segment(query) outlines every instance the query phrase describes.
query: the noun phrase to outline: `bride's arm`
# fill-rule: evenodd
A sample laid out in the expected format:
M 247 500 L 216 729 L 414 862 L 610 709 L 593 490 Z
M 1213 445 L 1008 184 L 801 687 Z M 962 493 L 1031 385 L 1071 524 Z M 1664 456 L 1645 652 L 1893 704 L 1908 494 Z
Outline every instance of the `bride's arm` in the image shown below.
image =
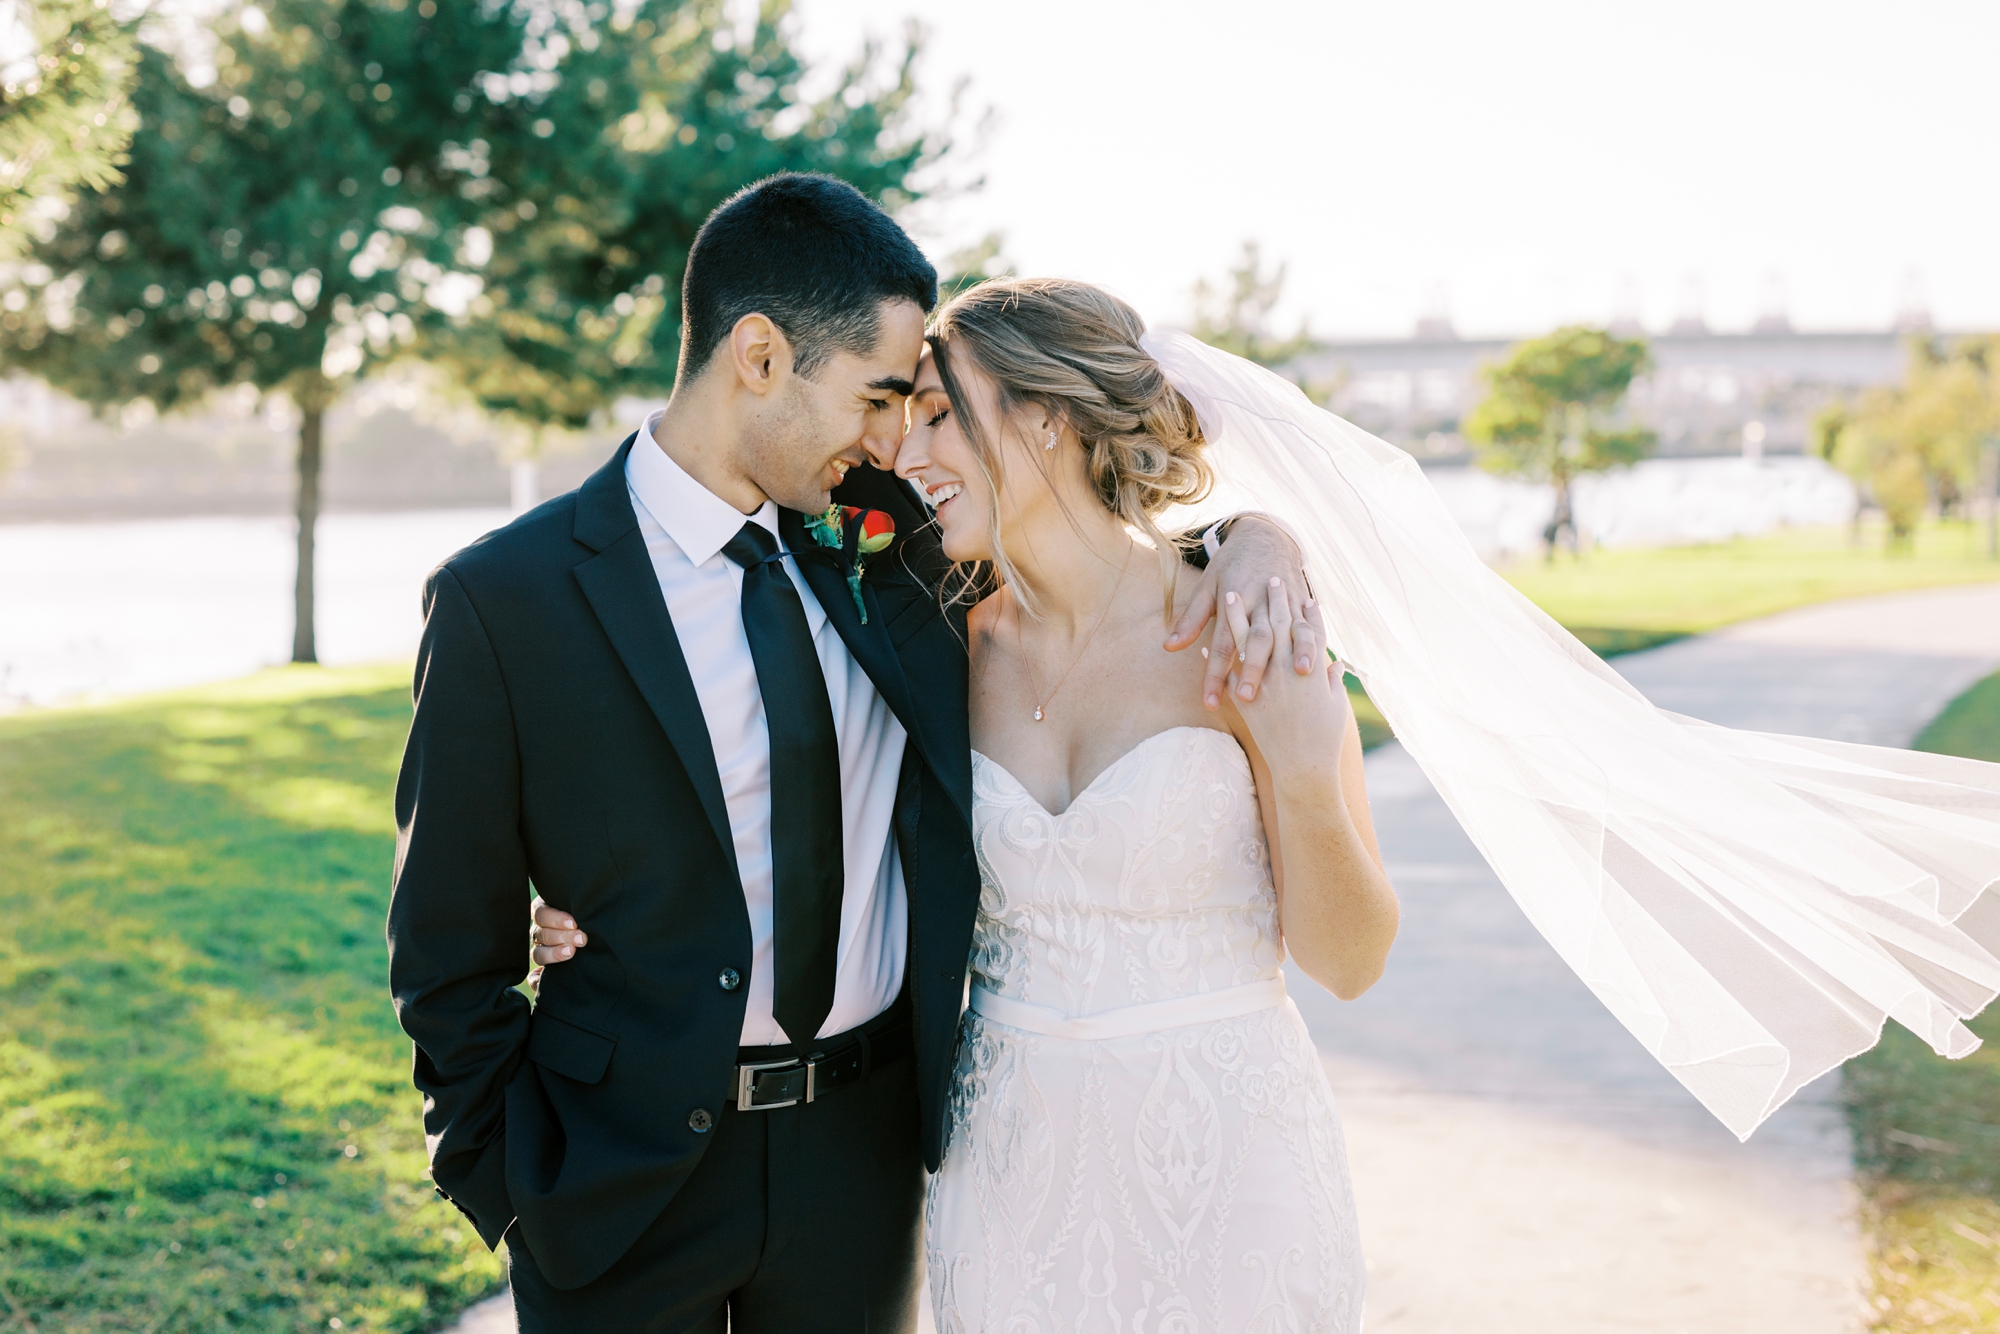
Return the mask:
M 1399 924 L 1398 902 L 1382 863 L 1368 808 L 1359 731 L 1343 685 L 1328 672 L 1302 679 L 1284 672 L 1272 674 L 1256 702 L 1236 702 L 1238 726 L 1256 781 L 1278 895 L 1280 922 L 1287 950 L 1305 972 L 1345 1001 L 1359 997 L 1380 977 Z M 1290 654 L 1295 623 L 1283 605 L 1283 588 L 1271 590 L 1279 652 Z M 1317 609 L 1308 604 L 1300 617 L 1316 630 Z

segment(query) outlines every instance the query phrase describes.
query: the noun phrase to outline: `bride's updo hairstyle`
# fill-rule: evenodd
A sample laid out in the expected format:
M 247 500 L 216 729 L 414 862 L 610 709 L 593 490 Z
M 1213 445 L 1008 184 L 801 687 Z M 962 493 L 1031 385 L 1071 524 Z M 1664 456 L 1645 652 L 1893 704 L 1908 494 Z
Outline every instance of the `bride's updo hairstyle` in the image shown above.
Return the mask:
M 1023 409 L 1038 408 L 1075 432 L 1083 446 L 1088 480 L 1105 508 L 1154 542 L 1166 574 L 1169 617 L 1181 548 L 1158 528 L 1157 517 L 1174 506 L 1197 503 L 1209 494 L 1214 480 L 1196 413 L 1140 343 L 1146 324 L 1128 304 L 1095 286 L 1070 279 L 1005 279 L 983 281 L 950 300 L 935 314 L 928 337 L 944 389 L 987 482 L 997 572 L 1034 611 L 998 540 L 1002 442 L 988 428 L 1006 431 Z M 1001 421 L 983 424 L 971 412 L 961 376 L 969 363 L 996 385 Z M 1037 459 L 1046 457 L 1038 444 L 1024 452 Z

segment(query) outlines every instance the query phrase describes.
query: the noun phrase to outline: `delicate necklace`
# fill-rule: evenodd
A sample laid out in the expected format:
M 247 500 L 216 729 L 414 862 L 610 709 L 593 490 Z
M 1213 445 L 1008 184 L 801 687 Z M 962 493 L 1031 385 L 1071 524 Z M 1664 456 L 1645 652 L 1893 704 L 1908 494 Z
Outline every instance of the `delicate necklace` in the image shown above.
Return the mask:
M 1021 652 L 1023 665 L 1030 678 L 1031 689 L 1041 699 L 1033 711 L 1032 720 L 1039 722 L 1044 720 L 1046 708 L 1086 653 L 1114 604 L 1129 562 L 1130 546 L 1128 541 L 1127 558 L 1121 565 L 1118 578 L 1103 610 L 1076 656 L 1050 691 L 1044 696 L 1040 695 L 1033 668 L 1021 644 L 1019 624 L 1017 619 L 1017 649 Z

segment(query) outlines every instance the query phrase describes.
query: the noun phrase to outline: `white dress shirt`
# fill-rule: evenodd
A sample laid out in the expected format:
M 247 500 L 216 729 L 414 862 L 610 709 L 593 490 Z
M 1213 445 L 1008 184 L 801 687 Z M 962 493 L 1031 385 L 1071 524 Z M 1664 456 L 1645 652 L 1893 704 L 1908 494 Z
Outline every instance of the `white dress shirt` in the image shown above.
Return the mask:
M 773 873 L 768 723 L 741 614 L 742 569 L 721 551 L 748 520 L 777 534 L 777 507 L 770 503 L 746 517 L 687 474 L 654 440 L 657 412 L 640 428 L 625 471 L 639 524 L 695 686 L 717 763 L 751 927 L 752 950 L 742 1046 L 784 1045 L 788 1039 L 774 1018 Z M 799 593 L 824 676 L 838 741 L 845 873 L 833 1006 L 818 1036 L 842 1033 L 878 1015 L 894 1001 L 903 983 L 908 904 L 892 823 L 907 734 L 850 652 L 793 561 L 782 562 Z

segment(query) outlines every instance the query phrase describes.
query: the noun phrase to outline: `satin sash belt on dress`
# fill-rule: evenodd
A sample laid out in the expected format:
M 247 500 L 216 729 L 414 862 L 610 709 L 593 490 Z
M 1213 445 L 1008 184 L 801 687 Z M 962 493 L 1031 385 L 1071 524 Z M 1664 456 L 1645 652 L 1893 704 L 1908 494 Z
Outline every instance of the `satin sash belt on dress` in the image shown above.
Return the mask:
M 970 1009 L 983 1017 L 1016 1029 L 1058 1038 L 1086 1041 L 1122 1038 L 1237 1017 L 1278 1006 L 1287 999 L 1283 977 L 1279 975 L 1264 980 L 1210 992 L 1115 1008 L 1086 1015 L 1070 1016 L 1053 1009 L 1011 998 L 974 983 L 970 990 Z

